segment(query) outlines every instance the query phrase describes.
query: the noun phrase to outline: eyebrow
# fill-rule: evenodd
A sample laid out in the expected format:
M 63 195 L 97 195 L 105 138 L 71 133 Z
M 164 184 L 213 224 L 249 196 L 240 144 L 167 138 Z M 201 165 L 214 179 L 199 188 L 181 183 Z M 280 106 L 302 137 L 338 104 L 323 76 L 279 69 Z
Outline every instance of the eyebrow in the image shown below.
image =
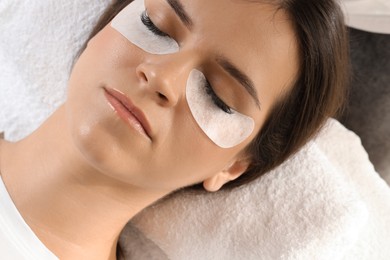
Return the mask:
M 228 59 L 221 55 L 218 55 L 216 59 L 217 63 L 227 72 L 241 84 L 252 98 L 256 104 L 256 105 L 261 111 L 261 107 L 260 102 L 258 98 L 258 94 L 253 82 L 248 76 L 239 69 L 231 62 Z
M 192 28 L 193 24 L 193 22 L 191 18 L 185 10 L 181 2 L 178 1 L 180 0 L 167 0 L 168 3 L 180 19 L 185 26 L 190 30 Z

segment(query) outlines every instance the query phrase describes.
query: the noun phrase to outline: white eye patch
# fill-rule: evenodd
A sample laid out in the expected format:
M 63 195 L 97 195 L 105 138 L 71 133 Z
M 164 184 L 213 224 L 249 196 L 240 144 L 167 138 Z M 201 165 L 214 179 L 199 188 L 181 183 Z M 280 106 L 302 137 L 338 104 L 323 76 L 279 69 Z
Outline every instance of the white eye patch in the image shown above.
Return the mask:
M 206 79 L 203 73 L 195 69 L 193 69 L 189 75 L 186 88 L 186 99 L 192 114 L 196 122 L 203 131 L 214 143 L 222 148 L 230 148 L 239 144 L 247 138 L 254 131 L 254 120 L 251 118 L 232 109 L 232 114 L 227 113 L 215 104 L 212 98 L 206 89 Z
M 144 0 L 135 0 L 118 13 L 113 19 L 110 26 L 115 29 L 132 43 L 146 52 L 153 54 L 171 54 L 179 51 L 179 47 L 177 42 L 168 36 L 161 36 L 152 31 L 151 29 L 155 28 L 151 22 L 147 16 L 145 16 L 145 9 Z M 141 19 L 142 15 L 147 21 L 148 27 Z

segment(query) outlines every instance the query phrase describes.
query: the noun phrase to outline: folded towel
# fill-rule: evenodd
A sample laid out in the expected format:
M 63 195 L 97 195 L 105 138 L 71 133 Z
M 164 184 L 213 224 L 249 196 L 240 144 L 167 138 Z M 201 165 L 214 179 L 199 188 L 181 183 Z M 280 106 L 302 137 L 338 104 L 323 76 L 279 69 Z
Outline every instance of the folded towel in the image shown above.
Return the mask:
M 347 130 L 336 121 L 330 119 L 327 125 L 318 137 L 282 165 L 255 182 L 231 192 L 208 193 L 183 191 L 144 210 L 131 221 L 122 234 L 121 244 L 125 246 L 125 253 L 134 259 L 390 259 L 390 229 L 387 225 L 390 221 L 390 189 L 374 170 L 357 136 Z M 92 25 L 110 1 L 106 0 L 91 1 L 87 0 L 71 1 L 62 0 L 32 1 L 1 0 L 0 5 L 0 132 L 5 131 L 7 140 L 18 140 L 33 131 L 65 98 L 65 90 L 69 72 L 75 54 L 88 35 Z
M 130 222 L 122 235 L 121 243 L 127 248 L 127 254 L 131 260 L 133 255 L 157 246 L 164 252 L 154 250 L 153 260 L 166 256 L 170 259 L 390 259 L 390 250 L 388 246 L 390 239 L 390 189 L 374 170 L 357 136 L 345 128 L 335 120 L 329 120 L 327 125 L 318 137 L 285 163 L 255 182 L 237 190 L 212 194 L 201 192 L 182 192 L 143 211 Z
M 65 99 L 65 93 L 70 69 L 77 52 L 85 41 L 91 28 L 110 1 L 106 0 L 96 0 L 92 1 L 82 0 L 78 1 L 52 0 L 41 1 L 37 0 L 33 1 L 24 0 L 20 1 L 0 0 L 0 79 L 1 89 L 0 102 L 1 106 L 0 113 L 0 132 L 4 131 L 6 139 L 13 140 L 18 140 L 26 136 L 39 126 Z

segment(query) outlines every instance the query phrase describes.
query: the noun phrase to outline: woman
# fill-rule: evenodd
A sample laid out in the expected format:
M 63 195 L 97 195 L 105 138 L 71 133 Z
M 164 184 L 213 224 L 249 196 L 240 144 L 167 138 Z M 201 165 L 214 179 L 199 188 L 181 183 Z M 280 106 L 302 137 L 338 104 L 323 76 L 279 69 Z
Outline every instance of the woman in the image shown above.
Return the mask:
M 33 134 L 17 143 L 0 142 L 0 171 L 4 186 L 24 221 L 42 243 L 36 247 L 44 248 L 61 259 L 115 259 L 118 236 L 126 222 L 142 209 L 180 188 L 202 186 L 208 191 L 217 191 L 223 187 L 232 188 L 254 179 L 283 162 L 313 136 L 329 116 L 334 116 L 341 107 L 345 96 L 346 75 L 348 60 L 346 35 L 340 8 L 331 0 L 310 1 L 298 0 L 263 1 L 183 0 L 128 0 L 115 2 L 103 16 L 74 67 L 69 81 L 67 101 Z

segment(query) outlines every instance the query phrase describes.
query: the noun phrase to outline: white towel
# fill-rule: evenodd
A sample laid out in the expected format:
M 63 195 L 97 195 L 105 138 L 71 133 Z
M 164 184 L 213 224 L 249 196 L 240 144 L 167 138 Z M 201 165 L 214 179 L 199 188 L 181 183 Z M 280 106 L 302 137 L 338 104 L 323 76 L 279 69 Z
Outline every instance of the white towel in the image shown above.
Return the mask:
M 70 69 L 77 51 L 86 39 L 91 28 L 110 0 L 96 0 L 92 1 L 82 0 L 74 1 L 58 0 L 32 1 L 24 0 L 20 1 L 0 0 L 0 82 L 1 86 L 0 102 L 1 106 L 0 113 L 0 132 L 5 131 L 6 138 L 10 140 L 18 140 L 27 135 L 41 124 L 65 99 L 65 92 Z
M 374 170 L 357 136 L 347 130 L 336 121 L 330 120 L 321 135 L 307 145 L 295 156 L 267 175 L 251 184 L 231 192 L 221 192 L 213 194 L 184 192 L 161 202 L 137 215 L 125 230 L 120 242 L 127 247 L 125 251 L 135 259 L 348 259 L 390 259 L 390 233 L 388 225 L 390 221 L 390 189 Z M 32 132 L 65 98 L 65 90 L 70 67 L 76 52 L 87 37 L 93 23 L 110 1 L 106 0 L 92 1 L 87 0 L 69 1 L 65 0 L 27 1 L 1 0 L 0 8 L 0 132 L 6 130 L 6 139 L 17 140 Z
M 330 120 L 320 136 L 308 144 L 298 153 L 279 167 L 253 183 L 232 192 L 221 192 L 214 194 L 182 192 L 169 199 L 147 209 L 134 218 L 122 236 L 122 243 L 128 247 L 127 252 L 129 256 L 158 246 L 169 259 L 320 259 L 390 259 L 390 226 L 390 189 L 375 171 L 357 136 L 345 128 L 335 120 Z M 154 259 L 159 259 L 162 252 L 154 250 Z
M 359 29 L 376 33 L 383 33 L 390 34 L 390 0 L 345 0 L 340 2 L 343 9 L 346 14 L 346 23 L 351 27 Z

